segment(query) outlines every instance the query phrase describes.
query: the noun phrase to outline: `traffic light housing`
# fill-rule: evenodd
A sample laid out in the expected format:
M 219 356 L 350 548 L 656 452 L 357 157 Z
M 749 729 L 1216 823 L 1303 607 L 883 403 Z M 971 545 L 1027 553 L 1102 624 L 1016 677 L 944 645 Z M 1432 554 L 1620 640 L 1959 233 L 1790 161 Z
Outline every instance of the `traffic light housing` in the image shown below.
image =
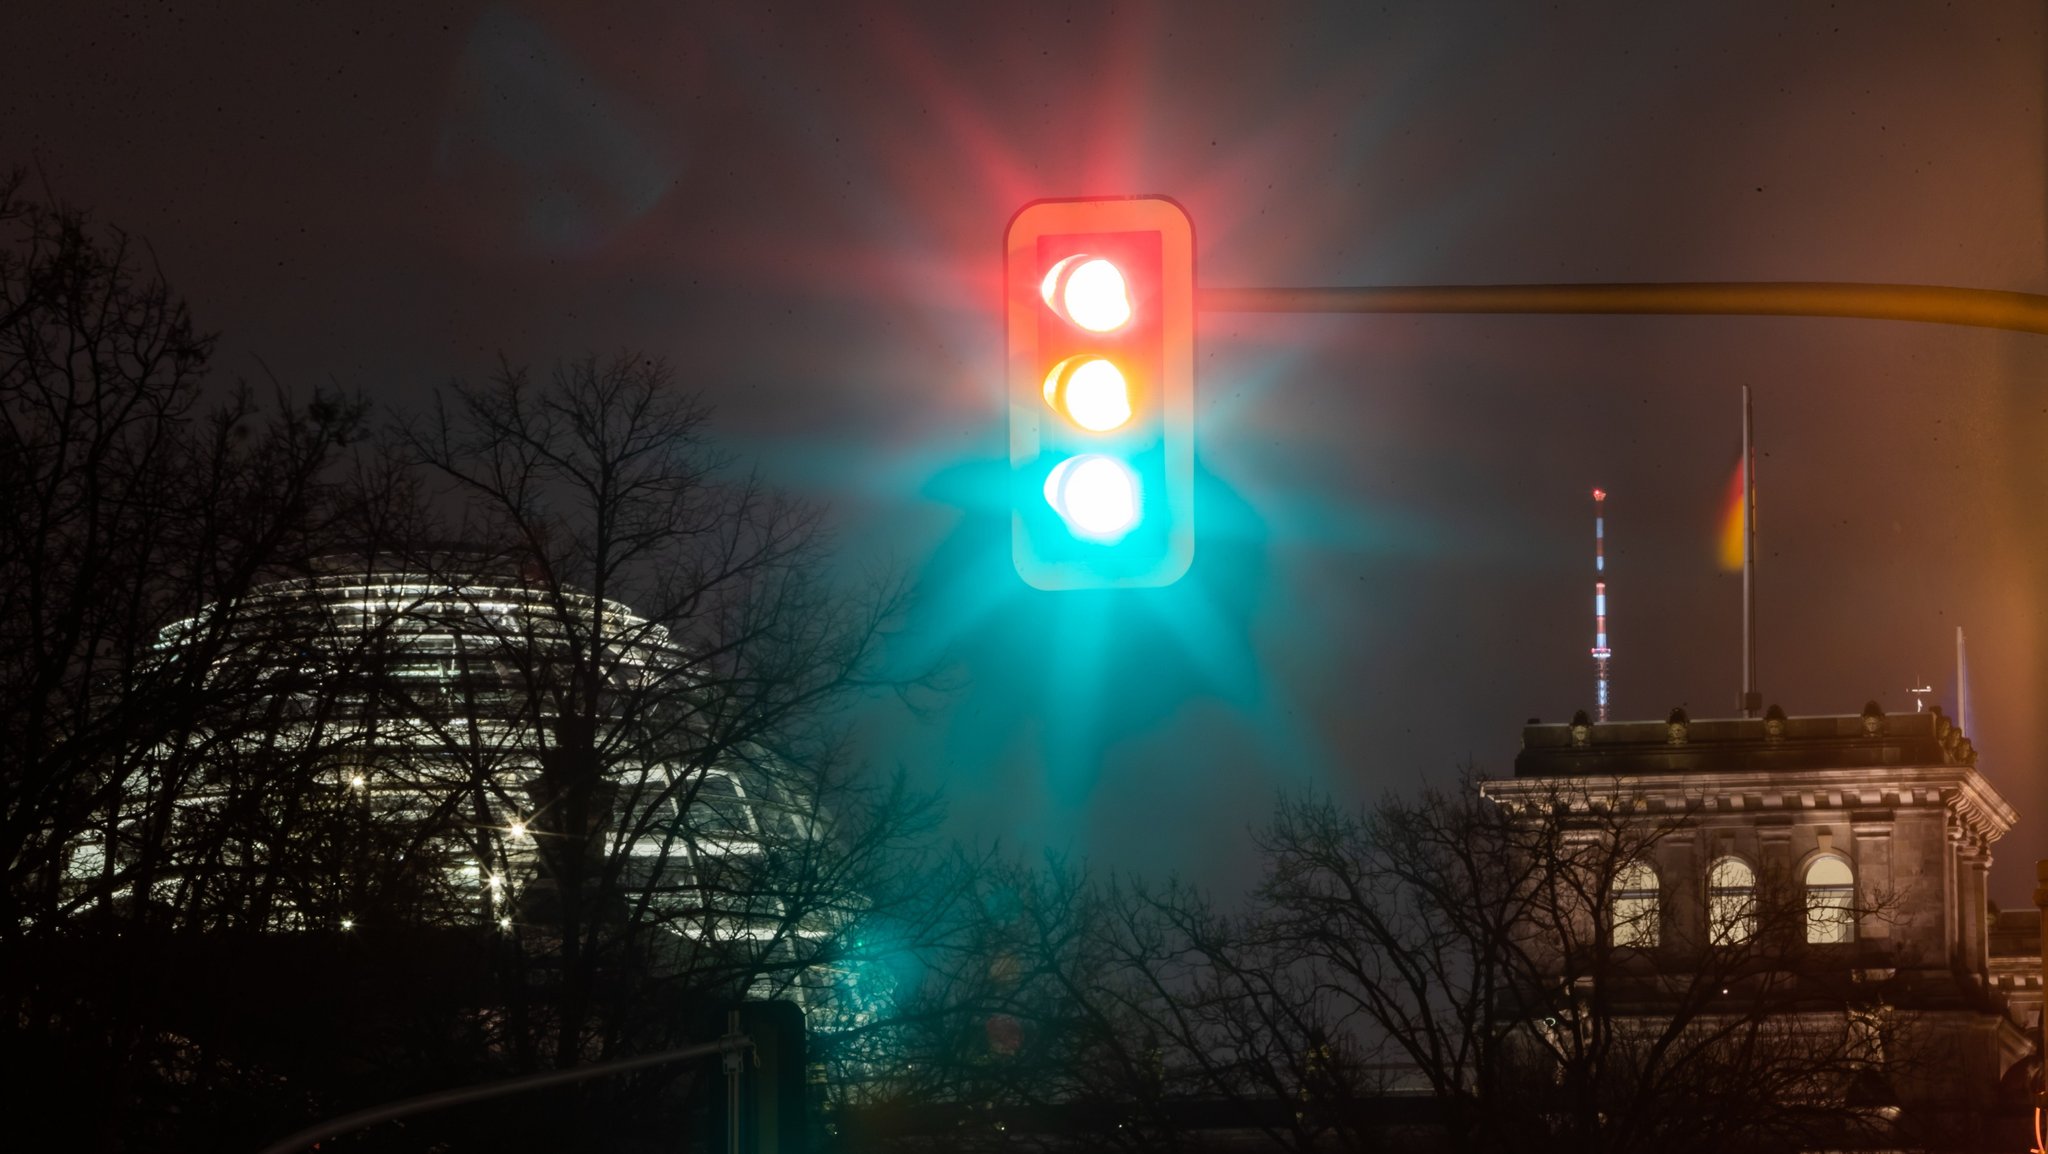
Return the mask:
M 1188 571 L 1194 552 L 1193 483 L 1194 268 L 1192 224 L 1182 207 L 1166 197 L 1037 200 L 1016 213 L 1007 229 L 1005 275 L 1014 563 L 1026 583 L 1047 590 L 1171 585 Z

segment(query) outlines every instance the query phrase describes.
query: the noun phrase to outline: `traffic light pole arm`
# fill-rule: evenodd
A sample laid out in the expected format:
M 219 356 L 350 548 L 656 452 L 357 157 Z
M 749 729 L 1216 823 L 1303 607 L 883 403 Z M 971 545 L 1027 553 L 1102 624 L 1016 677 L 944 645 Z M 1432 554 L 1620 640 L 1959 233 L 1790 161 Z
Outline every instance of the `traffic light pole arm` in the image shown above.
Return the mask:
M 1265 288 L 1205 288 L 1198 291 L 1197 308 L 1211 312 L 1761 315 L 1866 318 L 1940 323 L 2048 334 L 2048 295 L 1922 285 L 1815 282 L 1721 282 Z

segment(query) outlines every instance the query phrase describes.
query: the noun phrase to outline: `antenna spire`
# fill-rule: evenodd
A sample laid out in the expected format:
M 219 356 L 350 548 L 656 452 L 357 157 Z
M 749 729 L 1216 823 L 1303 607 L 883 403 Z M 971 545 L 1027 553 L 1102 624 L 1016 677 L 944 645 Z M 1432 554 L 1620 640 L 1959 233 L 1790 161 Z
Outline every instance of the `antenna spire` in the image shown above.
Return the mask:
M 1595 487 L 1592 492 L 1595 509 L 1595 642 L 1590 654 L 1594 659 L 1597 683 L 1596 720 L 1603 723 L 1610 721 L 1610 664 L 1612 652 L 1608 644 L 1606 617 L 1606 586 L 1604 568 L 1604 490 Z
M 1957 694 L 1955 723 L 1968 733 L 1974 721 L 1971 711 L 1970 692 L 1965 637 L 1963 628 L 1958 624 L 1955 638 Z

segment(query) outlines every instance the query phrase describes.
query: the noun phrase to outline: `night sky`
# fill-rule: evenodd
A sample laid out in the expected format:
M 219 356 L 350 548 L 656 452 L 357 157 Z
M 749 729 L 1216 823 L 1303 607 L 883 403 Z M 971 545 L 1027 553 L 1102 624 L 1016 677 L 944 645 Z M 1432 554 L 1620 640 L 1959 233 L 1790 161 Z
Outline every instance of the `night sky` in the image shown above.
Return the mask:
M 1134 192 L 1173 195 L 1194 217 L 1203 285 L 1783 279 L 1910 282 L 2048 293 L 2048 17 L 2039 3 L 1780 3 L 1658 4 L 816 4 L 34 4 L 11 13 L 0 97 L 0 165 L 29 164 L 51 191 L 142 237 L 219 345 L 220 379 L 337 384 L 394 407 L 495 366 L 631 348 L 665 356 L 716 404 L 723 441 L 777 483 L 833 506 L 848 575 L 899 565 L 925 590 L 898 655 L 904 669 L 943 659 L 957 688 L 914 709 L 880 696 L 851 717 L 867 760 L 947 791 L 958 835 L 1236 887 L 1252 852 L 1246 834 L 1278 790 L 1331 789 L 1348 798 L 1510 767 L 1523 720 L 1591 709 L 1591 487 L 1607 488 L 1616 714 L 1730 716 L 1739 686 L 1739 580 L 1715 567 L 1715 514 L 1739 441 L 1739 386 L 1753 386 L 1760 448 L 1760 688 L 1793 714 L 1912 709 L 1916 682 L 1953 705 L 1955 627 L 1969 631 L 1974 744 L 2023 824 L 1999 846 L 1994 896 L 2021 905 L 2048 842 L 2048 511 L 2048 337 L 1870 321 L 1727 318 L 1205 316 L 1197 369 L 1201 540 L 1192 576 L 1164 592 L 1043 594 L 1022 586 L 1008 560 L 1000 280 L 1003 224 L 1032 197 Z

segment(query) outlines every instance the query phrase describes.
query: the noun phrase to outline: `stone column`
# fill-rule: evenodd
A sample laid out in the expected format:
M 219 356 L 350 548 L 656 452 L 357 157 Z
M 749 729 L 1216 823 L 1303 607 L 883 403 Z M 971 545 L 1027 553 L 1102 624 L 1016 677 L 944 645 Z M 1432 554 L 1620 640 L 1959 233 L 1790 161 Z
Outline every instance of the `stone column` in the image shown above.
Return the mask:
M 1960 920 L 1963 936 L 1963 962 L 1965 971 L 1981 988 L 1988 980 L 1988 874 L 1993 860 L 1987 846 L 1965 843 L 1959 849 L 1960 859 L 1959 898 L 1962 916 Z
M 1892 880 L 1892 823 L 1889 819 L 1853 821 L 1853 862 L 1856 876 L 1858 909 L 1862 911 L 1858 920 L 1858 940 L 1879 940 L 1891 937 L 1893 924 L 1902 914 Z
M 1791 844 L 1792 830 L 1789 824 L 1761 825 L 1757 826 L 1759 879 L 1759 932 L 1766 934 L 1781 932 L 1796 934 L 1795 940 L 1803 940 L 1805 932 L 1802 880 L 1794 875 L 1794 857 Z
M 1662 911 L 1668 946 L 1682 954 L 1688 954 L 1699 949 L 1705 940 L 1704 921 L 1705 866 L 1695 837 L 1671 837 L 1660 848 L 1658 866 L 1666 908 Z
M 1953 969 L 1965 969 L 1963 915 L 1965 903 L 1963 873 L 1961 867 L 1962 831 L 1952 823 L 1945 830 L 1945 841 L 1941 848 L 1942 876 L 1942 905 L 1944 917 L 1944 939 L 1948 964 Z
M 2042 915 L 2041 919 L 2042 985 L 2044 999 L 2048 999 L 2048 860 L 2036 860 L 2037 887 L 2034 892 L 2034 900 Z M 2044 1000 L 2042 1015 L 2043 1028 L 2048 1030 L 2048 1000 Z

